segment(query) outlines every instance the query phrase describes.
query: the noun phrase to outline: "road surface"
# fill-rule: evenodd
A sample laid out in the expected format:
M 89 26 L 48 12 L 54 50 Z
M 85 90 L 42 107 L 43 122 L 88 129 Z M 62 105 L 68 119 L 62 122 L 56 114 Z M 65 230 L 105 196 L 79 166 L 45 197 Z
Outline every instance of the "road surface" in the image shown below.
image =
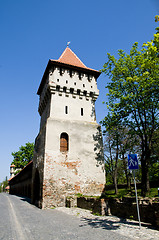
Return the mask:
M 134 236 L 124 236 L 120 234 L 117 230 L 118 226 L 114 226 L 109 223 L 109 228 L 107 224 L 96 225 L 95 222 L 91 222 L 91 220 L 71 215 L 56 209 L 52 209 L 42 210 L 29 203 L 26 198 L 19 197 L 5 193 L 0 193 L 0 240 L 4 239 L 7 240 L 57 240 L 72 240 L 76 239 L 85 240 L 102 240 L 106 239 L 113 240 L 119 240 L 134 239 Z

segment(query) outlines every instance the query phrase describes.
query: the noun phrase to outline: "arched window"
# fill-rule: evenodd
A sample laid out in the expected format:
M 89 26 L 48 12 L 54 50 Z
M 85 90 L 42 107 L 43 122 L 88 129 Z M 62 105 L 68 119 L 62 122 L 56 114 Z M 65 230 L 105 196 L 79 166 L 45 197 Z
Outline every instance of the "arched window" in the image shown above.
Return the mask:
M 68 134 L 66 133 L 61 133 L 60 140 L 60 152 L 67 152 L 68 150 L 69 142 L 68 139 L 69 141 Z

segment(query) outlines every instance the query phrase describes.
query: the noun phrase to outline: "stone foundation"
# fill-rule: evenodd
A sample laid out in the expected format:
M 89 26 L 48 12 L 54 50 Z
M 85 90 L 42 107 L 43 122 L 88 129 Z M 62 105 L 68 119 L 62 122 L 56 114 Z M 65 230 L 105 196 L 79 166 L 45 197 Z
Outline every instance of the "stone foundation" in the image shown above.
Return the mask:
M 110 215 L 110 214 L 126 219 L 126 218 L 131 219 L 137 220 L 138 222 L 137 210 L 136 201 L 135 203 L 135 198 L 123 198 L 123 200 L 117 199 L 101 199 L 86 197 L 79 197 L 81 198 L 77 198 L 77 207 L 78 207 L 91 210 L 94 214 L 105 215 Z M 139 203 L 140 215 L 141 222 L 149 223 L 153 225 L 154 226 L 159 227 L 159 198 L 150 199 L 146 198 L 144 199 L 139 199 Z

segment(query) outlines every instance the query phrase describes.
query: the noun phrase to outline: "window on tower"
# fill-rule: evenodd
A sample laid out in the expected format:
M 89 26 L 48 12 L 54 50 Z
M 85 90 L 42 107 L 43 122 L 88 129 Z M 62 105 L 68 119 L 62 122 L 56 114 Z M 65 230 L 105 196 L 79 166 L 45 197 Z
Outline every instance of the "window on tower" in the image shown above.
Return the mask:
M 73 88 L 70 88 L 70 93 L 73 94 L 74 90 Z
M 83 95 L 86 96 L 87 95 L 87 91 L 83 91 Z
M 79 71 L 78 76 L 79 74 L 79 78 L 81 81 L 81 73 Z
M 61 133 L 60 140 L 60 152 L 67 152 L 69 148 L 69 138 L 67 133 Z
M 83 116 L 83 108 L 81 108 L 81 116 Z
M 70 77 L 72 77 L 73 73 L 72 75 L 72 70 L 70 70 L 69 74 L 70 72 Z
M 80 95 L 80 89 L 77 89 L 77 95 Z
M 65 106 L 65 114 L 68 114 L 68 106 Z
M 67 93 L 66 92 L 66 89 L 68 88 L 64 87 L 63 88 L 63 92 Z
M 57 92 L 58 91 L 60 91 L 60 86 L 58 84 L 56 87 Z

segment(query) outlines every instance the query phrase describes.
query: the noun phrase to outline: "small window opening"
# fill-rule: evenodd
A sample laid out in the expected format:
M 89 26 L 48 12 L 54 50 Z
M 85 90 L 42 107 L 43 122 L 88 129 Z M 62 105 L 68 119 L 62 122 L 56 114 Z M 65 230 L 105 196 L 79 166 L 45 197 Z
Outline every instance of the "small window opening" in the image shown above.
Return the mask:
M 60 86 L 58 84 L 56 87 L 57 92 L 58 91 L 60 91 Z
M 73 88 L 70 88 L 70 93 L 73 94 L 74 90 Z
M 69 138 L 67 133 L 61 133 L 60 140 L 60 152 L 67 152 L 68 150 L 69 142 Z
M 90 92 L 90 97 L 93 97 L 93 92 Z
M 83 87 L 85 87 L 85 84 L 83 84 Z
M 81 90 L 77 89 L 77 95 L 80 95 L 80 91 Z
M 59 82 L 59 79 L 57 79 L 57 82 Z
M 76 82 L 74 82 L 74 85 L 76 85 Z
M 62 68 L 60 68 L 60 74 L 62 77 L 63 71 L 62 73 Z
M 83 116 L 83 108 L 81 108 L 81 116 Z
M 87 91 L 83 91 L 83 95 L 86 96 L 87 95 Z
M 69 74 L 70 72 L 70 77 L 72 77 L 72 70 L 70 70 L 70 71 Z
M 81 81 L 81 73 L 79 71 L 79 78 Z
M 66 85 L 68 82 L 68 80 L 66 80 Z
M 65 106 L 65 114 L 68 114 L 68 106 Z

